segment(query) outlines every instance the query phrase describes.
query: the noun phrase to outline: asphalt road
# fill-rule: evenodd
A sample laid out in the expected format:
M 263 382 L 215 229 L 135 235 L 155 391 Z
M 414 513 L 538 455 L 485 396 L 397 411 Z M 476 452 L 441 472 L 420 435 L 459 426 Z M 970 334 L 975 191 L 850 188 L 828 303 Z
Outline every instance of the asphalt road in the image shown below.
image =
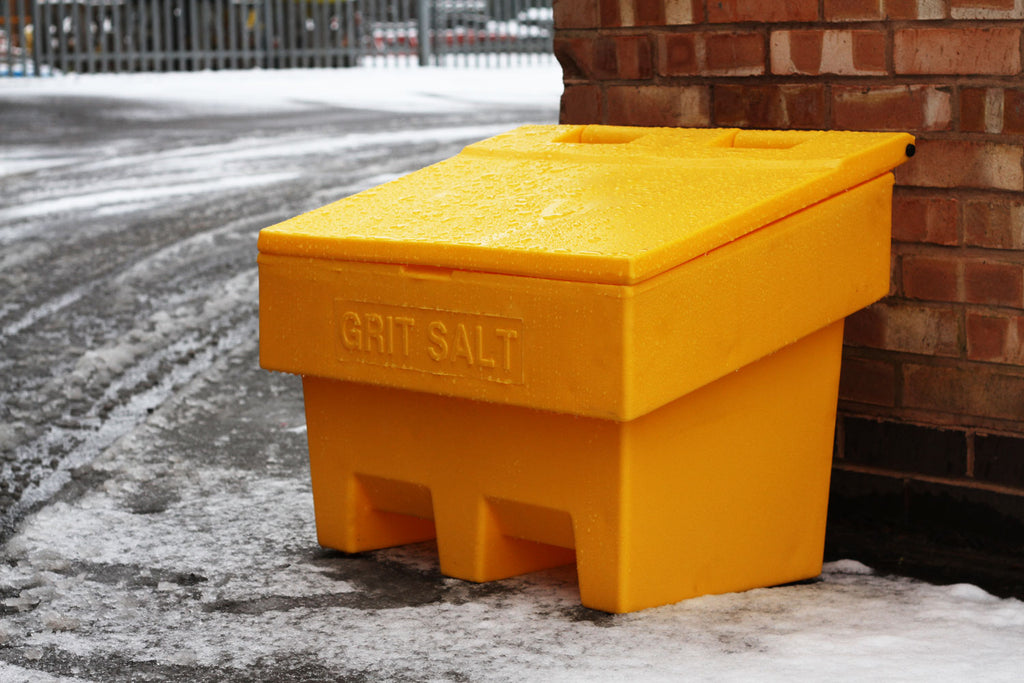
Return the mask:
M 8 163 L 20 164 L 24 172 L 4 177 L 0 203 L 0 533 L 5 539 L 26 512 L 46 502 L 72 480 L 72 475 L 138 426 L 218 358 L 247 348 L 253 366 L 257 318 L 256 237 L 258 229 L 454 154 L 467 143 L 520 122 L 550 122 L 554 110 L 481 110 L 472 114 L 416 115 L 324 108 L 268 116 L 190 115 L 139 102 L 58 97 L 3 99 L 0 94 L 0 146 Z M 294 392 L 287 379 L 240 372 L 224 382 L 241 395 L 253 380 Z M 188 439 L 215 439 L 217 435 L 189 430 Z M 245 451 L 244 445 L 232 442 L 227 449 Z
M 453 154 L 466 144 L 521 123 L 554 121 L 555 109 L 476 108 L 472 113 L 400 114 L 311 105 L 268 116 L 165 107 L 141 101 L 28 96 L 7 98 L 0 92 L 0 555 L 0 682 L 268 681 L 400 681 L 847 680 L 1017 680 L 1023 666 L 1024 606 L 966 585 L 937 586 L 877 575 L 855 560 L 828 564 L 818 581 L 691 600 L 634 614 L 610 615 L 581 608 L 573 565 L 479 585 L 448 578 L 439 572 L 436 548 L 428 543 L 350 555 L 324 550 L 316 544 L 300 381 L 258 368 L 256 239 L 259 229 Z

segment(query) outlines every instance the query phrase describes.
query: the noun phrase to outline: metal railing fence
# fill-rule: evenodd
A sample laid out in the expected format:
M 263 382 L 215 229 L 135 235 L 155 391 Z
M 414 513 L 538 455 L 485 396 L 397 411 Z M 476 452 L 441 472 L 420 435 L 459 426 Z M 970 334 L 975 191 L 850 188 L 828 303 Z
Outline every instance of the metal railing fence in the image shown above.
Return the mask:
M 551 0 L 0 0 L 0 75 L 202 70 L 215 69 L 336 67 L 414 62 L 423 65 L 481 62 L 500 64 L 552 58 L 553 18 Z

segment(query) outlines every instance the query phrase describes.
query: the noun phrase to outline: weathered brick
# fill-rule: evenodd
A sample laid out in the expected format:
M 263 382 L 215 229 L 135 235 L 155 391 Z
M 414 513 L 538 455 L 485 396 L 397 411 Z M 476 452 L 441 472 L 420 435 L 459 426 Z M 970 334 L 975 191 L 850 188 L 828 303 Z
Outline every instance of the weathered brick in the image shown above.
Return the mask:
M 984 132 L 996 134 L 1009 134 L 1018 135 L 1024 132 L 1024 90 L 1018 89 L 986 88 L 968 88 L 961 89 L 960 98 L 961 117 L 960 128 L 966 132 Z
M 846 322 L 845 341 L 850 345 L 935 356 L 959 357 L 961 348 L 960 341 L 959 313 L 950 307 L 921 305 L 890 299 L 875 304 L 848 317 Z
M 706 74 L 713 75 L 747 76 L 764 74 L 765 70 L 765 48 L 763 34 L 748 32 L 733 32 L 731 33 L 710 33 L 705 36 Z
M 821 30 L 802 30 L 798 31 L 779 31 L 771 33 L 771 60 L 773 73 L 793 73 L 816 74 L 820 73 L 824 44 L 824 38 L 825 32 Z
M 705 86 L 690 86 L 681 88 L 672 86 L 644 85 L 636 86 L 608 86 L 607 91 L 607 123 L 617 125 L 674 126 L 707 126 L 709 122 L 709 93 Z
M 564 38 L 560 36 L 554 39 L 554 53 L 563 71 L 563 80 L 569 81 L 576 80 L 585 80 L 593 77 L 594 71 L 594 63 L 593 56 L 594 41 L 589 38 Z
M 1024 18 L 1024 6 L 1014 0 L 951 0 L 951 17 L 955 19 L 991 20 L 1002 19 L 1019 19 Z
M 560 113 L 560 122 L 564 124 L 589 124 L 602 122 L 601 107 L 601 92 L 598 86 L 590 84 L 570 84 L 565 86 L 561 100 Z
M 930 86 L 848 86 L 835 85 L 832 89 L 833 102 L 832 111 L 834 128 L 842 129 L 865 130 L 924 131 L 950 130 L 952 122 L 951 88 Z
M 648 79 L 653 76 L 653 63 L 649 37 L 645 35 L 616 35 L 599 37 L 593 41 L 593 60 L 591 72 L 593 78 L 599 80 L 611 79 L 624 80 L 637 80 Z
M 713 119 L 716 125 L 746 127 L 786 129 L 820 129 L 826 125 L 825 89 L 823 84 L 779 85 L 741 85 L 715 84 L 714 89 L 715 106 Z
M 964 240 L 967 245 L 1001 249 L 1024 249 L 1024 200 L 1000 197 L 983 200 L 974 200 L 967 203 L 964 210 Z
M 701 0 L 664 0 L 665 6 L 665 21 L 667 25 L 684 25 L 698 23 L 703 19 L 702 4 Z
M 599 4 L 588 0 L 555 0 L 553 4 L 553 13 L 555 25 L 558 29 L 584 29 L 595 28 L 599 26 L 601 17 Z
M 908 298 L 935 301 L 956 302 L 960 300 L 960 263 L 951 257 L 939 257 L 915 255 L 904 255 L 902 259 L 902 274 L 903 292 Z
M 618 64 L 619 64 L 618 77 L 627 80 L 640 80 L 649 79 L 654 76 L 651 42 L 649 36 L 643 35 L 632 35 L 630 36 L 616 36 L 615 41 Z
M 764 74 L 765 69 L 765 51 L 763 35 L 755 32 L 714 32 L 690 33 L 668 33 L 658 35 L 658 73 L 664 76 L 714 75 L 719 76 L 748 76 Z
M 979 312 L 969 311 L 966 318 L 967 354 L 970 360 L 990 362 L 1024 366 L 1024 315 L 998 312 Z
M 707 6 L 707 20 L 712 23 L 767 22 L 809 22 L 818 20 L 818 0 L 788 0 L 784 2 L 767 2 L 763 0 L 709 0 Z
M 1017 75 L 1021 70 L 1021 28 L 993 27 L 989 28 L 915 28 L 896 31 L 894 38 L 894 60 L 896 72 L 900 74 L 995 75 Z
M 929 140 L 918 138 L 917 153 L 913 160 L 895 169 L 898 184 L 922 187 L 964 187 L 1018 191 L 1024 190 L 1024 172 L 1022 168 L 1024 149 L 1020 144 L 991 143 L 956 140 Z
M 910 195 L 897 189 L 893 198 L 893 219 L 892 228 L 893 240 L 901 242 L 928 243 L 951 246 L 955 245 L 959 242 L 957 229 L 958 215 L 958 200 L 945 196 L 918 196 Z
M 824 20 L 829 21 L 874 21 L 884 18 L 884 0 L 824 0 Z
M 884 0 L 885 10 L 885 15 L 888 19 L 901 20 L 932 20 L 943 19 L 947 17 L 947 0 Z
M 841 30 L 785 30 L 771 32 L 771 68 L 773 73 L 783 75 L 818 75 L 824 73 L 831 73 L 839 75 L 881 75 L 886 73 L 885 54 L 885 32 L 860 30 L 853 31 Z
M 903 365 L 902 392 L 902 406 L 909 408 L 947 413 L 957 416 L 970 416 L 1017 421 L 1024 419 L 1024 370 L 1014 367 L 970 363 L 951 367 L 909 364 Z
M 1002 262 L 987 260 L 966 260 L 963 264 L 963 286 L 964 300 L 970 303 L 1021 308 L 1024 307 L 1024 267 L 1020 263 Z
M 1012 10 L 1015 5 L 1015 0 L 951 0 L 950 4 L 952 8 L 974 8 L 998 10 Z
M 866 404 L 891 407 L 895 405 L 896 391 L 896 370 L 893 363 L 885 361 L 852 357 L 844 357 L 841 367 L 841 373 L 839 389 L 839 399 Z
M 687 76 L 696 75 L 701 72 L 704 62 L 704 44 L 701 35 L 694 33 L 687 33 L 677 34 L 672 33 L 658 35 L 658 72 L 665 76 Z

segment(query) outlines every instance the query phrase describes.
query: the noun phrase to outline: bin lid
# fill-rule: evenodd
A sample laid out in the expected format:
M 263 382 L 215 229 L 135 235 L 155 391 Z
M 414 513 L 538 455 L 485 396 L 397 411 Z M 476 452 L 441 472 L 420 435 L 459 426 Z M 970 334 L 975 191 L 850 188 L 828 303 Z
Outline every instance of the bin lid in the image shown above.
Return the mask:
M 836 131 L 761 131 L 564 125 L 560 126 L 526 126 L 466 147 L 459 155 L 260 231 L 260 253 L 325 259 L 415 265 L 610 284 L 631 284 L 643 281 L 796 212 L 884 174 L 913 154 L 913 137 L 903 133 L 871 133 Z

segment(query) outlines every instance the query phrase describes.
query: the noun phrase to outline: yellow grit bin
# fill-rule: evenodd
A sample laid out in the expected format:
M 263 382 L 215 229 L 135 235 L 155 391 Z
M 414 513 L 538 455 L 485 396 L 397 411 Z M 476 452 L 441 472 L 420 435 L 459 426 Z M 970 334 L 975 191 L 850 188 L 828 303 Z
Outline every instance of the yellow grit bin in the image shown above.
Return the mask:
M 609 127 L 595 126 L 529 126 L 471 145 L 453 158 L 266 229 L 259 236 L 261 366 L 302 376 L 318 539 L 322 545 L 351 553 L 436 538 L 442 573 L 471 581 L 489 581 L 576 561 L 583 605 L 618 614 L 705 595 L 813 578 L 821 568 L 844 317 L 888 293 L 892 170 L 914 152 L 909 134 Z

